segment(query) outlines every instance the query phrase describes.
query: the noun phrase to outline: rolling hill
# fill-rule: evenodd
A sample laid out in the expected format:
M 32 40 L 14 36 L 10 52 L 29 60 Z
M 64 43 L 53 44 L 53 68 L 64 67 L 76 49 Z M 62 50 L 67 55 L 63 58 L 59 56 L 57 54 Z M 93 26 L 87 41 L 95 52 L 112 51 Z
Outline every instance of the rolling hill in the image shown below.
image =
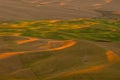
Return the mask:
M 120 29 L 119 24 L 120 26 L 119 20 L 105 19 L 97 19 L 79 18 L 81 19 L 65 20 L 36 20 L 9 22 L 1 22 L 0 25 L 0 45 L 1 43 L 0 52 L 0 79 L 3 80 L 97 80 L 109 80 L 120 79 L 119 75 L 120 73 L 119 67 L 120 65 L 120 56 L 119 58 L 120 53 L 120 49 L 119 43 L 120 45 L 120 40 L 119 35 Z
M 120 0 L 0 0 L 0 80 L 120 80 L 120 40 Z

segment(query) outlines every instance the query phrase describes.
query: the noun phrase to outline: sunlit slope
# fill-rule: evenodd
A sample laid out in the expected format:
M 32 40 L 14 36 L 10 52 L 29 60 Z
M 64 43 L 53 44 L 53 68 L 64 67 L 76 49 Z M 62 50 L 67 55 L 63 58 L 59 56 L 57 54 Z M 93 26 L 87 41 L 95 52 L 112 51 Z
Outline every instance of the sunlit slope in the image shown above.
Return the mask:
M 88 68 L 90 68 L 96 66 L 102 65 L 106 65 L 110 62 L 108 62 L 106 54 L 107 50 L 104 49 L 95 45 L 88 41 L 77 41 L 77 44 L 71 47 L 56 51 L 48 51 L 25 53 L 21 55 L 19 55 L 11 56 L 11 57 L 0 60 L 0 78 L 3 80 L 4 80 L 5 77 L 5 80 L 25 80 L 50 80 L 60 76 L 63 76 L 63 74 L 69 73 L 73 72 L 77 70 L 84 70 Z M 106 66 L 102 69 L 107 68 L 107 66 Z M 73 80 L 72 77 L 71 80 Z M 24 46 L 23 43 L 22 45 Z M 84 72 L 87 73 L 89 72 Z M 93 70 L 92 72 L 94 72 Z M 67 79 L 69 80 L 69 78 Z M 55 80 L 57 80 L 56 78 Z M 75 80 L 77 80 L 76 78 Z M 85 80 L 84 78 L 83 80 Z M 89 78 L 88 80 L 90 80 Z
M 3 48 L 0 48 L 1 53 L 0 55 L 0 79 L 3 80 L 79 80 L 77 79 L 86 80 L 96 79 L 98 80 L 102 79 L 103 80 L 109 80 L 120 79 L 119 75 L 120 73 L 119 69 L 120 63 L 120 58 L 118 54 L 113 52 L 113 51 L 100 47 L 95 43 L 90 41 L 82 40 L 76 40 L 76 44 L 73 45 L 69 47 L 60 49 L 47 50 L 49 48 L 46 48 L 42 50 L 41 49 L 39 46 L 46 46 L 46 42 L 51 41 L 48 39 L 43 39 L 43 41 L 40 39 L 36 41 L 30 42 L 26 39 L 24 37 L 8 36 L 1 36 L 0 41 Z M 5 54 L 2 54 L 9 51 L 13 52 L 16 51 L 20 51 L 25 53 L 13 55 L 8 57 L 2 58 L 1 57 L 3 55 Z M 55 47 L 61 48 L 58 46 L 64 46 L 69 45 L 65 43 L 60 45 L 59 41 L 52 40 L 53 42 L 57 42 L 57 46 Z M 24 40 L 24 43 L 17 43 L 22 41 L 23 42 Z M 54 46 L 51 47 L 54 48 Z M 112 76 L 109 75 L 113 74 L 112 75 Z M 26 51 L 27 49 L 27 53 Z
M 118 20 L 101 19 L 77 19 L 75 20 L 67 20 L 63 21 L 55 20 L 45 20 L 29 21 L 24 21 L 16 22 L 0 23 L 0 34 L 3 35 L 9 34 L 11 35 L 15 35 L 30 36 L 43 38 L 60 39 L 82 39 L 104 41 L 120 41 L 120 24 Z

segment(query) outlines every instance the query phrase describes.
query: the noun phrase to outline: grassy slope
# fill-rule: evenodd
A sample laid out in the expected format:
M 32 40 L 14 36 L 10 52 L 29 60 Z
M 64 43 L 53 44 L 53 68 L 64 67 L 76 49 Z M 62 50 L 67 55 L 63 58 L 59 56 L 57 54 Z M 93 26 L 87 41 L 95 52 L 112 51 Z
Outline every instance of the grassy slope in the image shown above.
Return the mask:
M 120 41 L 120 25 L 119 21 L 115 20 L 101 19 L 79 19 L 75 20 L 64 21 L 48 20 L 32 21 L 25 21 L 17 22 L 11 23 L 13 22 L 5 23 L 1 23 L 0 26 L 0 34 L 12 34 L 17 33 L 24 36 L 31 36 L 43 38 L 60 39 L 86 39 L 90 40 L 107 41 Z

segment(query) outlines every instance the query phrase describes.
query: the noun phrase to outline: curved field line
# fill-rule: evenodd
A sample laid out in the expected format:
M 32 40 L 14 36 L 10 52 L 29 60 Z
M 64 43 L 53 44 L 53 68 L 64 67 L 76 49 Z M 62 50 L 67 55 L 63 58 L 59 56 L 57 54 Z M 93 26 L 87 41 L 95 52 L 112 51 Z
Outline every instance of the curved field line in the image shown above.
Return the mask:
M 50 49 L 49 48 L 50 51 L 61 50 L 72 46 L 76 44 L 76 41 L 70 40 L 65 42 L 68 42 L 63 46 Z
M 99 71 L 103 69 L 109 65 L 105 64 L 101 64 L 103 65 L 99 65 L 88 68 L 76 71 L 65 74 L 64 75 L 64 76 L 68 76 L 76 74 L 88 73 L 96 71 Z
M 89 73 L 97 71 L 100 71 L 107 67 L 108 67 L 113 63 L 117 63 L 115 62 L 120 61 L 120 57 L 115 53 L 114 52 L 109 50 L 108 52 L 107 50 L 106 54 L 105 52 L 107 59 L 110 63 L 98 65 L 87 68 L 81 69 L 82 70 L 77 70 L 69 72 L 58 74 L 59 75 L 49 77 L 44 80 L 47 80 L 58 77 L 65 77 L 74 75 L 78 74 Z
M 23 54 L 25 52 L 8 52 L 4 53 L 1 53 L 0 55 L 0 59 L 4 59 L 18 54 Z
M 87 73 L 96 72 L 94 71 L 99 71 L 109 66 L 108 64 L 102 64 L 100 65 L 94 66 L 87 68 L 79 70 L 77 70 L 69 72 L 62 73 L 52 76 L 45 78 L 45 80 L 48 80 L 54 78 L 61 77 L 65 77 L 79 74 Z
M 31 42 L 39 40 L 38 38 L 30 38 L 27 40 L 19 40 L 15 42 L 18 44 L 22 44 Z
M 58 47 L 55 47 L 55 48 L 50 48 L 51 45 L 49 43 L 52 41 L 48 42 L 48 44 L 45 45 L 45 47 L 48 46 L 48 48 L 45 48 L 45 50 L 21 51 L 21 52 L 5 52 L 5 53 L 2 53 L 0 54 L 0 59 L 4 59 L 15 55 L 18 55 L 19 54 L 29 53 L 29 52 L 40 52 L 40 51 L 55 51 L 55 50 L 61 50 L 72 46 L 76 44 L 76 41 L 73 41 L 73 40 L 66 40 L 66 41 L 61 41 L 61 42 L 64 42 L 64 45 Z M 32 41 L 40 40 L 38 38 L 31 38 L 29 40 L 24 40 L 22 41 L 22 40 L 20 42 L 18 42 L 18 44 L 24 44 L 24 43 L 32 42 Z M 53 41 L 52 42 L 53 42 Z

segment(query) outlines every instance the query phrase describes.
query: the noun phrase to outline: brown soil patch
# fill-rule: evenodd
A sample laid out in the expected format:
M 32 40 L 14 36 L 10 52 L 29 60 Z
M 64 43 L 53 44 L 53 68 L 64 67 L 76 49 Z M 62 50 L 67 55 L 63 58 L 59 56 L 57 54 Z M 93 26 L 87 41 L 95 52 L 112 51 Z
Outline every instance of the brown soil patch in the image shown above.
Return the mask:
M 108 3 L 112 2 L 112 0 L 105 0 L 106 3 Z
M 112 51 L 107 51 L 106 53 L 108 61 L 111 62 L 115 62 L 120 60 L 120 58 L 117 54 Z

